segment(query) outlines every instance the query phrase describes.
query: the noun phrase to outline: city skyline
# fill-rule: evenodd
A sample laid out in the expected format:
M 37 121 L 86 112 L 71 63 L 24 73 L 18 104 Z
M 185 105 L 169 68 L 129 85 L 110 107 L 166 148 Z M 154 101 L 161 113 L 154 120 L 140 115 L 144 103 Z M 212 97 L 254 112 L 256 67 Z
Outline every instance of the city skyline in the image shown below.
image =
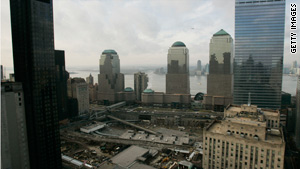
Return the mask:
M 177 41 L 183 41 L 190 48 L 190 66 L 197 65 L 197 60 L 201 60 L 203 64 L 208 63 L 209 48 L 208 44 L 211 34 L 221 29 L 226 30 L 229 34 L 234 35 L 234 1 L 224 2 L 216 0 L 214 1 L 194 1 L 170 3 L 170 1 L 156 2 L 150 2 L 132 1 L 128 2 L 114 1 L 77 1 L 73 2 L 66 0 L 64 1 L 54 1 L 54 16 L 55 48 L 65 50 L 66 54 L 66 67 L 94 65 L 103 50 L 112 48 L 117 50 L 123 60 L 121 66 L 140 65 L 142 66 L 147 64 L 156 65 L 166 65 L 167 60 L 162 60 L 161 57 L 165 57 L 170 43 Z M 1 37 L 1 52 L 2 64 L 7 68 L 13 67 L 9 7 L 9 0 L 1 1 L 1 20 L 2 24 Z M 293 60 L 300 60 L 294 55 L 289 54 L 289 22 L 285 23 L 285 47 L 284 64 L 290 64 Z M 110 6 L 114 12 L 110 12 L 105 7 Z M 296 2 L 296 0 L 287 0 L 286 3 Z M 286 13 L 290 11 L 287 4 Z M 286 21 L 290 15 L 286 14 Z

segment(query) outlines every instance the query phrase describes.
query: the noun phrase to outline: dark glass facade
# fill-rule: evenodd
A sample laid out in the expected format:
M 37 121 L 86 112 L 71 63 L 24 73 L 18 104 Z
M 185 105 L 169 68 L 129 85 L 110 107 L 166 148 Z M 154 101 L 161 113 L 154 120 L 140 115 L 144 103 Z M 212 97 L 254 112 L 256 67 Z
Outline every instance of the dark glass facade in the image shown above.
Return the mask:
M 55 50 L 55 57 L 56 75 L 56 83 L 57 95 L 58 105 L 57 103 L 58 109 L 58 114 L 59 120 L 63 120 L 69 117 L 68 115 L 67 106 L 67 81 L 69 77 L 69 75 L 67 71 L 65 69 L 65 54 L 63 50 Z
M 30 164 L 30 169 L 57 169 L 61 168 L 61 161 L 60 140 L 58 120 L 57 94 L 56 89 L 56 79 L 54 47 L 53 12 L 52 0 L 10 0 L 11 17 L 13 52 L 15 80 L 17 82 L 21 82 L 23 86 L 26 118 L 28 141 Z
M 280 108 L 281 103 L 282 74 L 284 47 L 284 36 L 285 14 L 285 0 L 263 0 L 259 1 L 247 0 L 236 0 L 235 9 L 235 51 L 234 74 L 234 104 L 247 104 L 249 93 L 251 93 L 251 104 L 259 105 L 258 107 L 275 109 Z

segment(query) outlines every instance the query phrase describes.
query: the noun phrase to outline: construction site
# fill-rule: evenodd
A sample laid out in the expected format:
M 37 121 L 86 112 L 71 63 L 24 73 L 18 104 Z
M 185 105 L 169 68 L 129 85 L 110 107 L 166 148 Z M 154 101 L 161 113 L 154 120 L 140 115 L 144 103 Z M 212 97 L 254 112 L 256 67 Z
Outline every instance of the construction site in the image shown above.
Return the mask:
M 60 126 L 62 160 L 64 168 L 83 168 L 112 169 L 123 169 L 121 168 L 140 169 L 167 168 L 171 169 L 184 168 L 184 169 L 201 168 L 202 152 L 202 128 L 207 125 L 213 120 L 222 117 L 223 113 L 196 112 L 183 109 L 158 108 L 150 107 L 126 106 L 125 101 L 114 105 L 109 106 L 91 105 L 92 109 L 90 114 Z

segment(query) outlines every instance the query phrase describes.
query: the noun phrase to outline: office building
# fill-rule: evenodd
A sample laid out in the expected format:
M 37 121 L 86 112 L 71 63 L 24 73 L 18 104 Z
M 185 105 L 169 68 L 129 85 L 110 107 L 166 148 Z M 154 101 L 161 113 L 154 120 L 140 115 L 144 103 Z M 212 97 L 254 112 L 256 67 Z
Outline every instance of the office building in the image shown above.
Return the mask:
M 4 169 L 14 168 L 19 169 L 23 169 L 30 168 L 29 155 L 27 138 L 26 121 L 25 113 L 24 96 L 21 83 L 11 83 L 7 82 L 1 84 L 1 168 Z
M 87 77 L 86 78 L 86 83 L 90 84 L 88 85 L 93 85 L 94 83 L 94 79 L 92 75 L 91 74 Z
M 9 81 L 11 82 L 15 82 L 15 74 L 14 73 L 10 73 L 9 76 Z
M 147 74 L 146 74 L 142 72 L 139 72 L 134 74 L 134 90 L 136 97 L 136 99 L 137 101 L 141 101 L 141 95 L 143 91 L 147 88 L 148 84 L 148 78 Z
M 200 71 L 201 71 L 202 67 L 201 66 L 201 60 L 198 60 L 197 63 L 197 70 Z
M 298 74 L 298 68 L 299 70 L 298 66 L 297 61 L 293 61 L 292 64 L 291 68 L 290 69 L 290 73 L 293 74 Z
M 119 57 L 116 51 L 114 50 L 104 50 L 101 55 L 99 66 L 100 68 L 100 73 L 98 76 L 98 86 L 99 84 L 98 91 L 98 100 L 105 104 L 109 104 L 117 102 L 117 92 L 120 92 L 124 90 L 124 74 L 120 73 L 120 62 Z
M 209 73 L 207 76 L 207 94 L 204 98 L 204 104 L 207 109 L 211 109 L 217 111 L 224 111 L 224 109 L 228 104 L 232 104 L 233 86 L 233 40 L 231 36 L 225 31 L 222 29 L 214 34 L 210 41 L 209 50 L 210 61 L 209 62 Z
M 206 64 L 203 70 L 203 71 L 206 75 L 209 74 L 209 64 Z
M 118 92 L 117 95 L 117 100 L 118 102 L 125 101 L 126 101 L 126 104 L 134 104 L 136 101 L 136 96 L 134 91 L 131 87 L 127 87 L 123 90 L 125 91 Z
M 166 76 L 166 93 L 160 92 L 155 92 L 151 89 L 144 90 L 141 96 L 142 104 L 147 105 L 167 107 L 178 108 L 186 107 L 190 107 L 191 97 L 190 92 L 189 69 L 189 50 L 183 42 L 177 41 L 169 48 L 168 53 L 168 68 Z
M 29 152 L 30 164 L 30 168 L 33 169 L 61 168 L 60 133 L 59 133 L 57 100 L 56 83 L 55 84 L 56 79 L 54 45 L 53 12 L 53 5 L 52 0 L 10 0 L 11 22 L 13 56 L 14 64 L 15 81 L 22 83 L 24 95 L 27 133 Z
M 56 75 L 56 81 L 57 99 L 58 115 L 59 121 L 63 120 L 67 118 L 68 118 L 67 101 L 67 81 L 69 77 L 69 75 L 67 71 L 65 69 L 65 52 L 62 50 L 55 50 L 55 57 Z
M 300 147 L 300 75 L 298 75 L 297 80 L 297 84 L 296 99 L 296 119 L 297 117 L 296 122 L 295 134 L 296 138 L 296 145 L 299 149 Z
M 166 94 L 190 94 L 190 90 L 189 71 L 189 51 L 185 44 L 183 42 L 177 41 L 169 48 L 168 53 L 168 67 L 166 77 Z
M 197 62 L 197 66 L 196 70 L 195 75 L 200 76 L 202 75 L 202 69 L 201 60 L 198 60 Z
M 248 100 L 248 94 L 251 93 L 251 102 L 259 107 L 277 109 L 281 107 L 282 72 L 283 68 L 284 37 L 285 15 L 285 0 L 268 1 L 240 0 L 235 0 L 235 38 L 234 81 L 234 104 L 246 104 Z
M 280 114 L 279 111 L 275 111 L 268 109 L 258 109 L 257 106 L 249 105 L 243 105 L 239 106 L 231 105 L 226 107 L 223 120 L 219 121 L 214 121 L 203 130 L 203 168 L 228 168 L 232 169 L 243 168 L 270 168 L 283 169 L 284 165 L 285 143 L 282 129 L 278 127 Z
M 1 82 L 4 78 L 3 73 L 3 65 L 0 65 L 0 66 L 1 71 L 0 69 L 1 73 L 0 71 L 1 75 L 0 73 L 1 78 Z
M 298 68 L 298 66 L 297 61 L 293 61 L 292 64 L 292 68 L 291 66 L 292 70 L 294 68 Z
M 155 92 L 155 91 L 151 89 L 148 89 L 144 90 L 141 96 L 142 102 L 143 105 L 147 106 L 151 106 L 166 107 L 177 108 L 190 107 L 191 99 L 191 95 L 189 94 L 169 94 L 161 92 Z
M 98 85 L 96 82 L 95 85 L 93 85 L 89 84 L 89 100 L 90 102 L 94 102 L 98 100 L 97 98 L 98 96 Z
M 79 115 L 85 114 L 89 112 L 89 89 L 88 85 L 83 78 L 69 78 L 67 82 L 68 96 L 70 98 L 77 99 L 78 111 Z

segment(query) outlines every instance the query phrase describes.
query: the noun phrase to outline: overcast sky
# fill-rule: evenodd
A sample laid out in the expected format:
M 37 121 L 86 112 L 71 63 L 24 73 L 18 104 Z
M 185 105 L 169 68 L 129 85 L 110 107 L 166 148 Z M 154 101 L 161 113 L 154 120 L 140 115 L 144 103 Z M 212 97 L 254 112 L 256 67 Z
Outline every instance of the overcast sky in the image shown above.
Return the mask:
M 212 35 L 221 29 L 225 29 L 234 39 L 234 0 L 133 0 L 129 1 L 115 0 L 53 0 L 54 12 L 55 49 L 65 50 L 66 67 L 85 66 L 98 66 L 100 55 L 104 49 L 115 49 L 119 55 L 121 62 L 121 66 L 162 65 L 167 65 L 167 52 L 169 47 L 176 41 L 183 41 L 189 49 L 190 53 L 190 66 L 196 65 L 197 59 L 207 64 L 209 56 L 209 42 Z M 11 33 L 9 0 L 1 0 L 1 63 L 6 67 L 13 67 Z M 298 51 L 297 58 L 289 53 L 289 35 L 290 3 L 297 3 L 297 12 L 300 10 L 300 0 L 286 0 L 286 28 L 285 49 L 284 64 L 289 64 L 296 59 L 300 63 L 299 41 L 300 37 L 299 28 L 300 24 L 298 18 Z

